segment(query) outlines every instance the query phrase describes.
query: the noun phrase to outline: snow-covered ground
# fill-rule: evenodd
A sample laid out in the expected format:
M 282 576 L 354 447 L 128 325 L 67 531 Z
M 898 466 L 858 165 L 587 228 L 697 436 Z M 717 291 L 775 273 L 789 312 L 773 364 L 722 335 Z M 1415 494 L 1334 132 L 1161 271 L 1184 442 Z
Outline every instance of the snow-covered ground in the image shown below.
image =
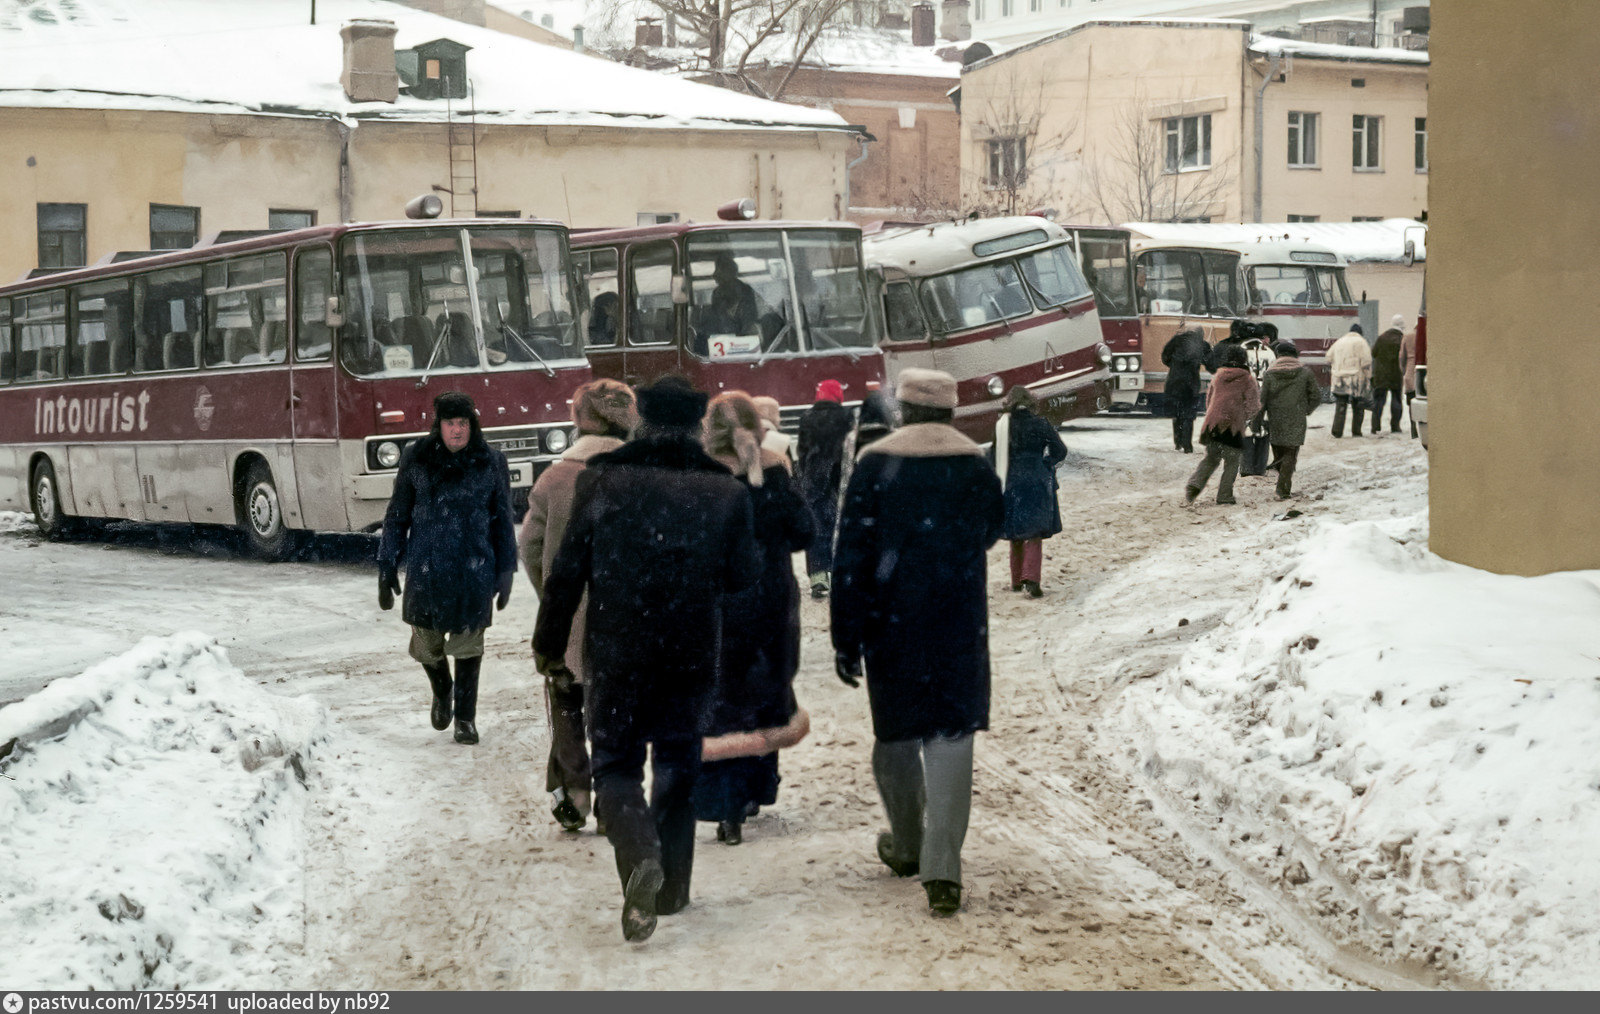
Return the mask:
M 34 927 L 0 952 L 0 980 L 24 985 L 489 988 L 859 987 L 1053 988 L 1591 987 L 1600 985 L 1591 899 L 1597 894 L 1595 791 L 1600 790 L 1600 630 L 1593 627 L 1596 574 L 1510 579 L 1450 565 L 1426 553 L 1426 457 L 1403 436 L 1335 440 L 1314 420 L 1294 502 L 1278 503 L 1265 479 L 1240 480 L 1238 507 L 1178 506 L 1191 457 L 1171 452 L 1165 420 L 1099 417 L 1070 427 L 1061 496 L 1065 532 L 1047 544 L 1044 600 L 1010 594 L 1001 547 L 991 556 L 994 728 L 978 742 L 974 818 L 965 853 L 966 906 L 954 920 L 932 920 L 916 884 L 892 878 L 871 853 L 882 818 L 872 781 L 866 697 L 832 677 L 824 604 L 805 602 L 805 658 L 796 691 L 813 716 L 812 737 L 784 755 L 780 802 L 747 824 L 744 846 L 724 848 L 701 828 L 693 903 L 640 948 L 620 940 L 616 875 L 604 840 L 555 828 L 542 787 L 548 723 L 525 643 L 537 603 L 524 581 L 490 632 L 476 749 L 428 728 L 426 683 L 407 657 L 398 614 L 377 611 L 368 538 L 319 538 L 320 559 L 266 566 L 234 556 L 226 540 L 129 525 L 75 544 L 42 544 L 28 519 L 0 514 L 0 569 L 14 593 L 0 619 L 0 709 L 0 750 L 17 729 L 64 722 L 60 739 L 25 739 L 0 766 L 0 898 Z

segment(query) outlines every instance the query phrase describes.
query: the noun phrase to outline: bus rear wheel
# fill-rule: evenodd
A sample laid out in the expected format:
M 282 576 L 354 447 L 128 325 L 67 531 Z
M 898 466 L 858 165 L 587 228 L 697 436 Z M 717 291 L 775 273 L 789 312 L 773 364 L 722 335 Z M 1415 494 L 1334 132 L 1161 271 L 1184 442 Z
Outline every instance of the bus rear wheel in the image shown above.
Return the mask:
M 36 523 L 42 535 L 49 540 L 58 542 L 74 532 L 76 519 L 64 512 L 60 497 L 60 489 L 52 464 L 49 460 L 42 460 L 34 467 L 30 480 L 30 498 Z
M 241 488 L 239 508 L 240 525 L 252 555 L 267 560 L 282 560 L 290 552 L 292 532 L 285 527 L 280 499 L 270 469 L 265 462 L 257 461 L 250 465 Z

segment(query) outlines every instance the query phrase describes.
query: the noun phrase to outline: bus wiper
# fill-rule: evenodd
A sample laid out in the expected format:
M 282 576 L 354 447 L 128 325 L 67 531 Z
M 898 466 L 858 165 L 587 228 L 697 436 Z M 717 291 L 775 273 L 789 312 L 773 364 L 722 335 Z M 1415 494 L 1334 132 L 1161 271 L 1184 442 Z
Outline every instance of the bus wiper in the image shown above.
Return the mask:
M 441 350 L 444 346 L 450 329 L 448 303 L 446 302 L 444 315 L 440 322 L 439 331 L 422 375 L 415 386 L 419 389 L 424 388 L 429 382 L 431 371 L 434 367 Z
M 553 369 L 536 350 L 513 329 L 502 321 L 500 326 L 503 336 L 513 340 L 537 360 L 544 369 L 548 376 L 552 377 L 556 375 Z

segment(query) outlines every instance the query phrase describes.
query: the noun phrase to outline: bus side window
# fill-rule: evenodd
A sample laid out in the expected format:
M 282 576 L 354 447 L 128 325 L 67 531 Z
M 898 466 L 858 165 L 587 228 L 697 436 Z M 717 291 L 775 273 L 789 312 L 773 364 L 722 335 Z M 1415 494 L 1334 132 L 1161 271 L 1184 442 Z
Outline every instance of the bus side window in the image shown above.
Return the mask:
M 908 282 L 892 282 L 885 286 L 883 300 L 889 338 L 894 341 L 920 341 L 929 337 L 918 306 L 913 288 Z
M 69 374 L 73 376 L 102 376 L 127 371 L 132 337 L 132 301 L 129 283 L 126 279 L 114 279 L 73 288 L 72 336 Z
M 631 253 L 629 259 L 631 300 L 628 308 L 627 331 L 629 345 L 663 344 L 674 341 L 674 305 L 672 297 L 672 276 L 675 265 L 675 252 L 672 244 L 668 242 L 643 246 Z
M 135 298 L 136 314 L 134 367 L 136 371 L 157 371 L 195 365 L 195 340 L 203 324 L 205 298 L 202 271 L 198 266 L 154 272 L 136 280 Z
M 66 297 L 62 290 L 23 297 L 17 301 L 19 329 L 18 369 L 19 379 L 63 379 L 66 363 Z
M 326 319 L 328 299 L 334 292 L 332 273 L 332 252 L 325 247 L 299 253 L 295 261 L 295 297 L 297 309 L 295 328 L 295 357 L 298 362 L 327 360 L 332 350 L 332 333 Z
M 16 378 L 16 364 L 14 342 L 11 323 L 11 303 L 9 299 L 0 299 L 0 384 L 11 384 Z
M 579 274 L 579 293 L 587 299 L 588 309 L 586 328 L 587 345 L 601 347 L 615 345 L 617 338 L 620 304 L 617 252 L 612 249 L 597 249 L 574 256 L 574 265 Z

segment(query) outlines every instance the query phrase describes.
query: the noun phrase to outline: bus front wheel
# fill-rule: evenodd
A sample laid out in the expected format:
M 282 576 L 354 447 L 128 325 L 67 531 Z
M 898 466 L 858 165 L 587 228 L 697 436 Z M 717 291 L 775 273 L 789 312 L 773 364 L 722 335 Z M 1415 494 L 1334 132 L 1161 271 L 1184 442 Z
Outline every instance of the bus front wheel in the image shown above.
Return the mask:
M 31 501 L 35 520 L 42 535 L 48 540 L 58 541 L 68 536 L 73 531 L 75 519 L 64 511 L 60 497 L 60 490 L 52 464 L 49 460 L 42 460 L 35 467 L 31 475 L 30 486 Z
M 241 490 L 240 525 L 253 555 L 266 560 L 279 560 L 287 555 L 291 547 L 291 532 L 285 527 L 280 499 L 270 469 L 265 462 L 257 461 L 250 465 Z

